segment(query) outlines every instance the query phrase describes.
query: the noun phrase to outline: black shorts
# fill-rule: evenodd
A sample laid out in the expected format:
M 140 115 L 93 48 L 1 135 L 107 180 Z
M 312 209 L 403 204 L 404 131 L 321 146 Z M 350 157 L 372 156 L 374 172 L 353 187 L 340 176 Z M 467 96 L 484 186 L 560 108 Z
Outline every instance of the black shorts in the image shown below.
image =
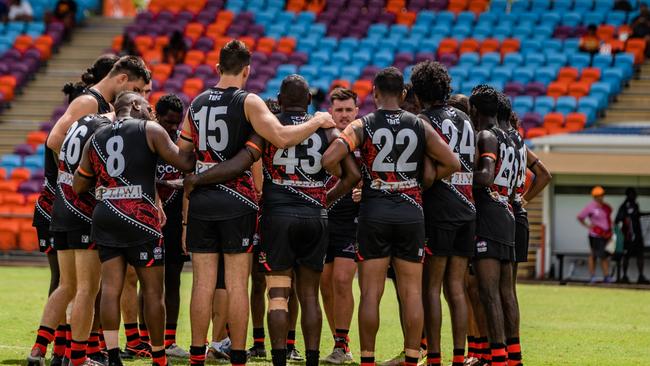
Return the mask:
M 357 250 L 357 261 L 380 258 L 393 257 L 413 262 L 422 262 L 424 258 L 425 230 L 423 222 L 398 224 L 392 223 L 383 223 L 368 221 L 359 217 L 357 236 L 358 241 Z
M 54 239 L 54 248 L 57 250 L 80 250 L 97 249 L 95 242 L 91 238 L 91 227 L 90 225 L 85 228 L 66 232 L 53 232 L 51 233 Z
M 54 248 L 54 239 L 51 232 L 47 226 L 42 225 L 40 226 L 36 226 L 37 235 L 39 246 L 39 252 L 43 253 L 55 255 L 56 251 Z
M 135 267 L 151 267 L 164 265 L 165 257 L 164 248 L 161 240 L 156 239 L 133 247 L 118 247 L 106 246 L 99 244 L 99 256 L 102 263 L 120 256 L 124 257 L 127 263 Z
M 473 220 L 467 222 L 455 229 L 450 230 L 428 225 L 426 234 L 427 238 L 426 243 L 426 250 L 428 255 L 450 257 L 450 256 L 471 257 L 474 255 L 475 231 L 476 222 Z
M 256 212 L 232 219 L 215 221 L 211 220 L 203 220 L 190 217 L 187 226 L 187 230 L 186 243 L 188 251 L 194 253 L 226 253 L 230 254 L 245 253 L 252 253 L 254 243 L 254 237 L 256 226 Z
M 528 261 L 529 235 L 529 226 L 522 222 L 518 221 L 516 222 L 515 239 L 515 263 L 523 263 Z
M 605 259 L 609 256 L 609 252 L 608 254 L 605 249 L 607 243 L 607 239 L 597 237 L 593 237 L 589 236 L 589 240 L 592 256 L 594 256 L 598 258 Z
M 354 260 L 356 252 L 356 240 L 354 239 L 346 241 L 334 240 L 330 237 L 329 244 L 327 248 L 326 257 L 325 263 L 332 263 L 335 258 L 345 258 Z
M 182 226 L 179 221 L 171 223 L 168 221 L 166 225 L 162 229 L 165 252 L 165 263 L 183 263 L 189 261 L 191 258 L 183 253 L 182 244 Z
M 267 272 L 288 270 L 298 266 L 305 266 L 316 271 L 322 271 L 325 260 L 329 236 L 327 219 L 322 217 L 306 218 L 265 214 L 261 220 L 261 250 L 259 254 L 258 261 L 260 268 Z
M 496 259 L 501 261 L 512 262 L 515 260 L 515 253 L 514 246 L 511 246 L 495 241 L 478 237 L 476 238 L 475 251 L 475 259 L 479 260 L 482 259 Z

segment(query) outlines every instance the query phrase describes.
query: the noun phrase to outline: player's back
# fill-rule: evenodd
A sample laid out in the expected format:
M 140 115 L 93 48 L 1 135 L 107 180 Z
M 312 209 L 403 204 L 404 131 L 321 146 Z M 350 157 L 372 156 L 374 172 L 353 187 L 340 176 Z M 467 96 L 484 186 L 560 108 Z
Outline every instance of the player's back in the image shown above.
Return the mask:
M 97 176 L 95 196 L 98 201 L 93 214 L 93 238 L 101 244 L 112 246 L 131 246 L 160 237 L 160 224 L 155 203 L 155 180 L 157 156 L 150 148 L 147 142 L 146 124 L 151 122 L 129 118 L 116 121 L 113 125 L 101 128 L 92 136 L 89 157 Z
M 423 220 L 420 178 L 426 140 L 422 121 L 413 114 L 403 110 L 378 110 L 365 116 L 361 120 L 363 127 L 363 141 L 360 147 L 361 157 L 363 166 L 362 171 L 363 183 L 360 217 L 373 221 L 402 223 L 409 222 L 418 222 Z
M 269 143 L 266 144 L 263 160 L 264 166 L 263 205 L 265 214 L 279 214 L 295 216 L 326 216 L 326 183 L 328 175 L 321 163 L 321 159 L 329 144 L 329 139 L 326 130 L 319 129 L 300 144 L 284 149 L 280 149 Z M 293 125 L 302 124 L 312 117 L 304 112 L 285 112 L 278 115 L 279 121 L 284 125 Z
M 71 125 L 67 132 L 60 150 L 58 166 L 58 176 L 56 188 L 56 198 L 54 202 L 51 229 L 55 231 L 66 231 L 76 229 L 90 225 L 94 207 L 96 203 L 93 190 L 77 195 L 72 188 L 72 182 L 74 174 L 81 160 L 82 151 L 86 143 L 98 129 L 111 124 L 109 119 L 100 115 L 94 114 L 83 117 Z
M 444 106 L 425 110 L 421 113 L 426 116 L 434 129 L 449 146 L 461 162 L 461 171 L 453 173 L 451 177 L 436 181 L 432 187 L 423 193 L 424 209 L 427 222 L 435 222 L 437 226 L 444 226 L 457 227 L 468 221 L 474 220 L 476 211 L 472 189 L 473 175 L 475 159 L 475 133 L 469 118 L 465 113 L 451 106 Z
M 197 159 L 195 172 L 199 173 L 214 165 L 234 157 L 245 145 L 249 137 L 254 131 L 245 114 L 244 103 L 248 93 L 235 87 L 224 89 L 212 87 L 195 98 L 191 104 L 189 114 L 189 119 L 192 137 Z M 222 184 L 200 186 L 192 192 L 190 199 L 190 214 L 198 218 L 208 220 L 219 220 L 232 218 L 248 214 L 257 210 L 257 200 L 250 170 L 246 170 L 241 176 Z
M 515 168 L 514 166 L 515 178 L 513 181 L 515 197 L 514 195 L 513 207 L 515 214 L 521 214 L 526 212 L 522 205 L 522 201 L 525 190 L 525 185 L 527 166 L 527 148 L 522 137 L 517 129 L 512 128 L 507 131 L 508 136 L 513 142 L 515 150 Z

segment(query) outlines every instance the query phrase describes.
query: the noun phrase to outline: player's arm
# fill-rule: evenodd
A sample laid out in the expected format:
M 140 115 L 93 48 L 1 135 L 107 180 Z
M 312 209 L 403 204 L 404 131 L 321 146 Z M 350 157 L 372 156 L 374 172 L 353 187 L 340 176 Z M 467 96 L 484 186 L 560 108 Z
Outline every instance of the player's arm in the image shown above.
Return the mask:
M 434 130 L 429 122 L 422 120 L 422 125 L 424 126 L 424 130 L 426 142 L 425 154 L 435 162 L 435 175 L 434 179 L 440 180 L 450 176 L 461 169 L 459 158 L 455 155 L 449 146 Z
M 550 172 L 536 155 L 530 149 L 526 148 L 527 152 L 527 161 L 532 162 L 527 167 L 535 174 L 535 178 L 529 189 L 524 195 L 524 200 L 527 202 L 533 199 L 551 182 L 552 176 Z
M 249 169 L 253 163 L 260 159 L 262 153 L 263 139 L 258 135 L 253 133 L 249 138 L 245 146 L 232 158 L 215 165 L 204 171 L 198 174 L 187 175 L 184 181 L 184 188 L 187 194 L 191 193 L 193 189 L 197 186 L 212 184 L 220 184 L 241 176 L 245 170 Z
M 423 161 L 422 175 L 421 179 L 421 183 L 423 190 L 426 190 L 432 186 L 435 181 L 436 177 L 436 168 L 435 161 L 425 155 Z
M 255 130 L 260 136 L 270 143 L 279 148 L 286 148 L 297 145 L 306 139 L 319 128 L 330 128 L 335 126 L 332 118 L 329 113 L 317 112 L 312 119 L 299 125 L 286 126 L 282 125 L 275 115 L 270 111 L 262 99 L 258 96 L 254 94 L 249 94 L 246 98 L 244 105 L 245 114 Z
M 191 123 L 192 123 L 189 119 L 189 110 L 186 114 L 179 137 L 176 143 L 181 151 L 192 152 L 194 151 L 194 146 L 191 128 Z
M 330 144 L 328 148 L 322 157 L 321 164 L 327 171 L 334 175 L 341 172 L 340 162 L 342 161 L 361 144 L 363 137 L 363 123 L 359 118 L 349 124 Z
M 474 173 L 474 185 L 487 187 L 492 185 L 494 181 L 496 162 L 498 151 L 498 145 L 496 137 L 491 132 L 485 131 L 480 131 L 477 135 L 477 142 L 478 158 Z
M 89 155 L 89 151 L 92 138 L 86 142 L 84 146 L 80 163 L 78 167 L 74 173 L 73 182 L 73 189 L 75 193 L 80 194 L 88 191 L 95 186 L 96 178 L 96 174 L 91 163 Z
M 259 198 L 261 196 L 263 189 L 263 173 L 262 168 L 263 168 L 261 159 L 256 161 L 256 162 L 252 164 L 251 169 L 252 176 L 255 190 Z
M 195 163 L 195 157 L 192 151 L 183 151 L 173 142 L 163 127 L 158 124 L 158 123 L 146 123 L 146 128 L 147 140 L 150 146 L 150 148 L 164 160 L 178 169 L 183 172 L 190 172 L 194 169 Z
M 328 206 L 344 195 L 351 191 L 361 179 L 361 174 L 359 169 L 352 154 L 350 152 L 343 160 L 340 164 L 342 172 L 339 180 L 327 193 L 327 204 Z
M 65 112 L 57 121 L 52 129 L 46 142 L 48 147 L 58 154 L 65 138 L 67 131 L 71 125 L 82 117 L 97 112 L 98 106 L 96 99 L 87 95 L 81 95 L 72 101 Z

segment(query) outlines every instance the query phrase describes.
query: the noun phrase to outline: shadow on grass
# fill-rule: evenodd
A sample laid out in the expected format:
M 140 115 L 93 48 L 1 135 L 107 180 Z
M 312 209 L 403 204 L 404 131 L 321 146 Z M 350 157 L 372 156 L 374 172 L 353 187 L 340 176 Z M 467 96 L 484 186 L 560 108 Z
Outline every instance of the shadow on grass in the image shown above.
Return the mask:
M 26 365 L 26 363 L 27 363 L 25 359 L 16 359 L 12 360 L 10 359 L 6 359 L 8 360 L 4 360 L 0 361 L 0 365 Z

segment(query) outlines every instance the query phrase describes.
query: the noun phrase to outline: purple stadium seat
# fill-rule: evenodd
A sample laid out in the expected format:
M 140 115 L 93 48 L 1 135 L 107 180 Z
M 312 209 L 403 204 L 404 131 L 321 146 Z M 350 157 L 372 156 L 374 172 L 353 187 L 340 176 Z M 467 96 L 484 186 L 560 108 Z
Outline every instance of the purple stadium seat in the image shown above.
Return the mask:
M 251 25 L 248 30 L 249 34 L 248 35 L 256 39 L 261 37 L 263 36 L 265 31 L 263 25 L 255 24 L 251 24 Z
M 244 22 L 253 23 L 254 21 L 254 14 L 251 12 L 244 12 L 240 13 L 236 16 L 234 21 L 237 22 Z
M 569 26 L 564 26 L 560 25 L 555 28 L 553 36 L 556 38 L 563 39 L 569 38 L 573 32 L 573 28 Z
M 285 54 L 281 52 L 273 52 L 269 57 L 269 61 L 274 62 L 278 62 L 281 64 L 287 63 L 288 61 L 288 56 Z
M 191 75 L 193 74 L 193 70 L 192 66 L 185 64 L 178 64 L 174 66 L 172 74 L 174 78 L 176 78 L 180 76 L 184 76 L 184 78 L 186 78 Z
M 58 31 L 63 32 L 64 30 L 64 24 L 56 22 L 51 22 L 48 26 L 48 32 L 53 31 Z
M 38 129 L 41 131 L 48 132 L 52 129 L 53 125 L 53 123 L 51 122 L 44 122 L 39 125 L 40 128 Z
M 446 10 L 448 6 L 448 0 L 434 0 L 429 2 L 429 9 L 431 10 L 435 10 L 439 11 Z
M 145 33 L 151 36 L 155 37 L 157 36 L 166 34 L 167 30 L 162 24 L 158 23 L 151 23 L 145 27 Z
M 366 35 L 369 25 L 365 23 L 355 23 L 349 28 L 348 33 L 349 36 L 355 38 L 362 38 Z
M 410 11 L 419 11 L 425 8 L 426 6 L 426 1 L 424 0 L 411 0 L 408 5 L 408 8 L 406 8 Z
M 383 12 L 379 17 L 377 20 L 378 23 L 383 23 L 389 25 L 393 24 L 395 22 L 395 18 L 396 18 L 395 14 L 387 12 Z
M 214 41 L 212 38 L 203 36 L 199 38 L 194 45 L 194 48 L 201 51 L 206 52 L 211 51 L 214 47 Z
M 8 64 L 3 61 L 1 62 L 0 63 L 0 74 L 7 74 L 9 71 Z
M 395 57 L 395 62 L 396 62 L 400 61 L 409 63 L 409 64 L 414 62 L 414 57 L 412 53 L 408 52 L 400 52 L 402 53 L 398 53 Z
M 456 54 L 452 53 L 445 53 L 441 55 L 440 54 L 439 62 L 446 66 L 448 68 L 454 65 L 458 62 L 458 57 Z
M 220 9 L 223 8 L 224 2 L 226 1 L 222 0 L 207 0 L 206 5 L 206 7 L 215 7 Z
M 44 170 L 42 169 L 32 170 L 31 180 L 42 182 L 44 178 Z
M 173 23 L 175 16 L 173 13 L 167 10 L 161 10 L 156 17 L 155 21 L 162 23 Z
M 256 75 L 275 75 L 277 69 L 270 66 L 267 64 L 257 68 Z
M 164 91 L 172 93 L 179 93 L 182 89 L 183 85 L 183 81 L 179 79 L 175 78 L 169 78 L 165 83 L 163 89 Z
M 293 65 L 299 66 L 304 65 L 308 60 L 308 55 L 302 52 L 293 52 L 289 57 L 288 63 L 295 64 Z
M 542 125 L 543 123 L 543 118 L 540 114 L 532 112 L 531 112 L 524 114 L 523 119 L 520 115 L 520 118 L 522 118 L 522 123 L 524 127 L 526 130 L 532 127 L 538 127 Z
M 206 26 L 214 22 L 216 18 L 216 16 L 214 13 L 202 12 L 197 15 L 196 21 Z
M 507 95 L 512 97 L 522 95 L 524 94 L 524 87 L 521 83 L 515 82 L 510 82 L 505 85 L 504 92 Z
M 177 93 L 176 94 L 182 102 L 184 106 L 189 106 L 189 105 L 191 101 L 190 97 L 185 94 L 181 92 Z M 216 84 L 216 83 L 214 84 L 205 84 L 207 85 L 212 86 Z
M 435 60 L 435 54 L 430 52 L 420 52 L 416 54 L 415 58 L 415 62 L 416 64 L 423 61 L 431 60 Z
M 23 156 L 30 155 L 34 154 L 34 150 L 31 145 L 27 144 L 19 144 L 15 146 L 14 150 L 14 154 Z
M 215 85 L 219 82 L 219 78 L 218 76 L 215 76 L 211 77 L 204 79 L 204 84 L 206 87 L 210 87 Z
M 373 79 L 376 74 L 380 71 L 380 68 L 379 68 L 375 66 L 366 66 L 362 72 L 361 79 Z
M 38 49 L 34 48 L 31 48 L 27 50 L 23 56 L 24 59 L 31 59 L 40 60 L 41 54 L 41 53 Z
M 36 193 L 40 192 L 42 185 L 43 184 L 41 180 L 38 181 L 34 180 L 30 180 L 24 182 L 19 185 L 18 192 L 24 194 L 29 194 Z
M 153 13 L 147 10 L 144 11 L 139 13 L 138 13 L 136 17 L 136 23 L 148 23 L 152 21 L 153 21 L 154 17 Z
M 211 75 L 215 74 L 215 70 L 213 66 L 205 64 L 202 64 L 197 66 L 194 72 L 196 76 L 197 75 L 201 74 L 202 75 Z
M 573 32 L 571 33 L 571 37 L 579 38 L 580 37 L 587 33 L 587 27 L 583 25 L 579 25 L 573 29 Z
M 195 18 L 195 14 L 187 10 L 183 10 L 177 14 L 175 18 L 177 22 L 178 21 L 185 20 L 185 21 L 190 22 L 194 20 Z
M 544 84 L 543 83 L 535 82 L 531 82 L 526 85 L 525 90 L 525 94 L 528 95 L 536 97 L 539 96 L 546 95 L 546 88 Z
M 12 49 L 7 50 L 3 56 L 4 59 L 9 60 L 20 60 L 22 59 L 22 55 L 21 52 L 14 48 L 10 48 Z
M 255 93 L 260 93 L 264 91 L 266 86 L 265 83 L 262 82 L 258 80 L 250 80 L 247 82 L 246 89 L 249 91 Z

